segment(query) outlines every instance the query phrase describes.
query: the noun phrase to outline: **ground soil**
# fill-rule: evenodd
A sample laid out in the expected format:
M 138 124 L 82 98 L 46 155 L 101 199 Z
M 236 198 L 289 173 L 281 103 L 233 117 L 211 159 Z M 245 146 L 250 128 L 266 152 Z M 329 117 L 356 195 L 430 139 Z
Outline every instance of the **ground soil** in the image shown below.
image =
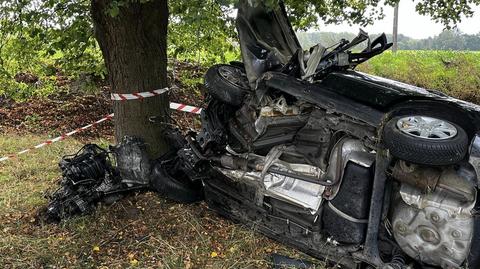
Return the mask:
M 51 137 L 65 133 L 94 122 L 113 112 L 110 97 L 110 87 L 102 86 L 97 94 L 84 95 L 78 92 L 72 93 L 65 91 L 56 93 L 47 97 L 33 98 L 25 102 L 16 102 L 10 99 L 0 99 L 0 134 L 45 134 Z M 170 85 L 174 85 L 169 93 L 170 101 L 200 107 L 204 106 L 202 85 L 186 85 L 179 82 L 178 71 L 174 80 L 170 77 Z M 189 113 L 172 111 L 172 122 L 184 130 L 199 128 L 198 116 Z M 113 122 L 109 121 L 75 135 L 79 138 L 95 138 L 99 137 L 108 138 L 113 136 Z M 201 76 L 204 69 L 187 63 L 180 63 L 177 67 L 191 72 L 192 76 Z M 133 102 L 142 102 L 135 99 Z

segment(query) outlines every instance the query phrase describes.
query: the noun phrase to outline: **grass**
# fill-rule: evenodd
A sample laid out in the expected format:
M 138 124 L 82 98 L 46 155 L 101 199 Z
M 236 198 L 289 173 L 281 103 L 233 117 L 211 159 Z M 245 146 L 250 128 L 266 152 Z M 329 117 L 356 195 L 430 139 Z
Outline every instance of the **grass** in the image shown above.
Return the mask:
M 152 193 L 146 193 L 134 195 L 110 206 L 100 206 L 94 214 L 70 219 L 57 225 L 43 223 L 37 216 L 37 212 L 47 204 L 43 193 L 53 190 L 59 176 L 58 161 L 62 155 L 72 153 L 81 148 L 82 142 L 72 139 L 55 144 L 0 164 L 0 268 L 7 268 L 202 268 L 269 268 L 269 255 L 274 252 L 295 257 L 307 258 L 303 254 L 276 243 L 243 226 L 231 222 L 218 216 L 207 208 L 205 204 L 181 205 L 163 199 Z M 21 137 L 13 135 L 0 137 L 0 156 L 26 148 L 44 140 L 43 137 L 31 135 Z M 104 145 L 110 141 L 98 140 L 94 142 Z
M 371 74 L 404 82 L 410 84 L 429 89 L 433 89 L 441 91 L 458 98 L 475 103 L 480 104 L 480 52 L 444 51 L 400 51 L 394 54 L 389 51 L 374 58 L 359 66 L 358 70 Z

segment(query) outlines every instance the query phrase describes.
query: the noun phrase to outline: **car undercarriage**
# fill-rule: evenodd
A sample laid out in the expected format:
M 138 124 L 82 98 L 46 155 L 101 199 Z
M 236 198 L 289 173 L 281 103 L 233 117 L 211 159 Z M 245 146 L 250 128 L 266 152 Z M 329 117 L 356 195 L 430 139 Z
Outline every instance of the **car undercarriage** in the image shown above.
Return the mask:
M 345 268 L 480 268 L 480 223 L 477 197 L 480 168 L 480 107 L 434 92 L 353 71 L 357 65 L 383 52 L 391 46 L 383 35 L 371 41 L 363 30 L 353 41 L 341 40 L 337 46 L 328 49 L 318 45 L 306 51 L 301 48 L 289 23 L 283 5 L 273 9 L 240 0 L 237 24 L 243 61 L 213 66 L 206 73 L 205 82 L 207 106 L 201 113 L 201 131 L 182 134 L 176 129 L 167 129 L 165 134 L 171 145 L 170 151 L 155 161 L 149 161 L 142 149 L 145 145 L 133 138 L 127 138 L 118 146 L 108 151 L 89 146 L 78 154 L 65 158 L 61 165 L 64 178 L 61 189 L 53 195 L 47 213 L 54 219 L 60 219 L 79 213 L 88 212 L 94 203 L 117 200 L 130 191 L 152 189 L 173 200 L 186 203 L 205 200 L 209 207 L 226 217 L 245 224 L 274 239 Z M 367 46 L 362 50 L 356 49 L 360 45 Z M 117 160 L 113 166 L 109 158 Z

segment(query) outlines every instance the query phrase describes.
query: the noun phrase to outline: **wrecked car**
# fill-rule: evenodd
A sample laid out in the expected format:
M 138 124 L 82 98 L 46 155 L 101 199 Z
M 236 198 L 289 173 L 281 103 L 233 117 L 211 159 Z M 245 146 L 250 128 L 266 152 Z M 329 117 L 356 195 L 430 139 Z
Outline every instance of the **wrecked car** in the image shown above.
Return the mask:
M 167 133 L 174 149 L 150 165 L 149 183 L 121 183 L 124 189 L 150 186 L 162 195 L 179 202 L 206 201 L 209 207 L 226 217 L 245 224 L 274 239 L 297 248 L 317 258 L 325 259 L 345 268 L 480 268 L 480 223 L 477 198 L 480 170 L 480 107 L 447 96 L 441 93 L 361 73 L 354 70 L 357 65 L 389 49 L 391 45 L 383 34 L 372 41 L 363 30 L 353 41 L 341 40 L 334 47 L 326 48 L 319 44 L 306 51 L 302 49 L 289 22 L 283 4 L 274 9 L 240 0 L 237 24 L 243 62 L 212 66 L 205 75 L 206 98 L 208 104 L 201 114 L 202 129 L 197 133 L 191 131 L 185 135 L 173 130 Z M 95 185 L 98 190 L 106 177 L 103 173 Z M 58 207 L 51 207 L 52 213 L 58 212 Z M 95 154 L 104 160 L 102 151 Z M 146 178 L 138 174 L 135 178 Z

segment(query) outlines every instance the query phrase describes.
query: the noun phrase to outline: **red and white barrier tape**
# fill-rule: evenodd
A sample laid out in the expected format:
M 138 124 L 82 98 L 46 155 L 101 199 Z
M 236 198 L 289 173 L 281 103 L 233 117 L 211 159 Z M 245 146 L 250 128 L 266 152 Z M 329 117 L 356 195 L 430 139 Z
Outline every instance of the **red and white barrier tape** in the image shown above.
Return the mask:
M 29 152 L 46 146 L 56 142 L 62 141 L 71 136 L 75 134 L 97 125 L 113 118 L 114 114 L 112 113 L 103 118 L 98 120 L 93 123 L 89 124 L 57 137 L 46 141 L 31 148 L 26 149 L 16 153 L 5 156 L 0 158 L 0 162 L 2 162 L 19 156 L 25 154 Z M 182 104 L 170 102 L 170 108 L 175 110 L 180 111 L 196 114 L 200 114 L 202 109 L 200 108 Z
M 170 89 L 168 88 L 164 88 L 162 89 L 158 89 L 153 91 L 124 94 L 112 93 L 111 96 L 111 100 L 118 101 L 134 100 L 138 99 L 142 99 L 159 95 L 164 93 L 168 91 Z
M 128 94 L 124 94 L 112 93 L 111 96 L 111 100 L 117 101 L 136 100 L 151 97 L 162 94 L 170 90 L 168 89 L 170 88 L 163 88 L 165 89 L 160 89 L 148 92 L 141 92 Z M 171 109 L 195 114 L 200 114 L 201 112 L 201 108 L 196 107 L 178 103 L 171 102 L 170 107 Z
M 170 108 L 173 110 L 181 111 L 189 113 L 198 114 L 200 114 L 202 110 L 201 108 L 196 107 L 183 104 L 178 103 L 170 102 Z
M 105 121 L 109 120 L 113 118 L 114 114 L 110 114 L 105 117 L 93 123 L 84 126 L 67 133 L 61 135 L 53 139 L 47 140 L 46 141 L 31 148 L 26 149 L 16 153 L 17 154 L 11 154 L 4 157 L 0 158 L 0 162 L 6 161 L 6 160 L 18 157 L 18 156 L 29 152 L 33 150 L 41 148 L 51 144 L 57 142 L 64 140 L 69 137 L 75 134 L 80 132 L 97 125 Z

